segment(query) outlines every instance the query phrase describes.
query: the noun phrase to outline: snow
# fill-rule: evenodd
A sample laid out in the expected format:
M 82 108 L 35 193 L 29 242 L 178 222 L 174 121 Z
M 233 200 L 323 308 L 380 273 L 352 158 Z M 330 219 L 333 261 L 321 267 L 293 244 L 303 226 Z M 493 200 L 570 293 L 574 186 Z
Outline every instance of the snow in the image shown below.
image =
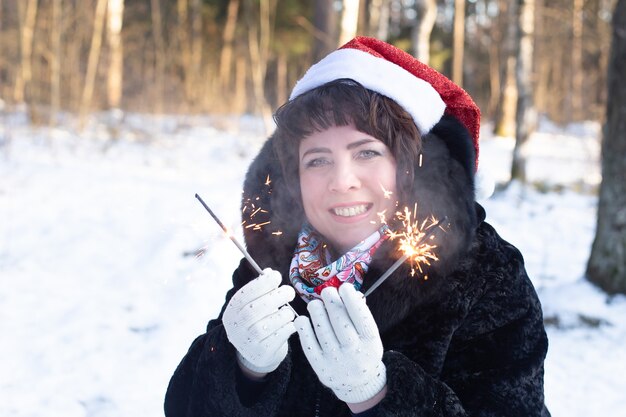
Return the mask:
M 0 114 L 0 355 L 0 416 L 161 416 L 163 397 L 169 378 L 193 339 L 218 312 L 240 254 L 193 196 L 197 192 L 238 236 L 240 187 L 247 167 L 263 142 L 259 121 L 253 118 L 126 115 L 114 141 L 108 140 L 113 131 L 108 115 L 97 115 L 80 135 L 69 117 L 57 129 L 28 125 L 23 112 Z M 488 219 L 502 236 L 520 249 L 543 304 L 550 344 L 545 373 L 546 402 L 554 416 L 626 416 L 626 296 L 609 297 L 583 279 L 595 228 L 596 194 L 599 181 L 600 127 L 593 122 L 560 128 L 545 121 L 524 150 L 529 158 L 528 172 L 533 188 L 516 184 L 484 201 Z M 507 179 L 513 140 L 491 136 L 488 125 L 483 127 L 481 150 L 481 172 L 501 183 Z M 193 256 L 204 247 L 204 256 Z

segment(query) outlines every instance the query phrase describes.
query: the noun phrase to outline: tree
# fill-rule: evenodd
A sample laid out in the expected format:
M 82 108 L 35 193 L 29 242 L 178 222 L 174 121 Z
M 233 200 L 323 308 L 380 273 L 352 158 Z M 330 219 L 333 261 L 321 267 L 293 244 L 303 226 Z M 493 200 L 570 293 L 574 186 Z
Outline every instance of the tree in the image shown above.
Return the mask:
M 312 51 L 313 55 L 312 58 L 313 62 L 317 62 L 336 48 L 337 44 L 335 27 L 337 22 L 337 14 L 333 8 L 334 0 L 318 0 L 314 2 L 313 18 L 314 34 Z
M 535 0 L 520 0 L 519 5 L 519 14 L 516 79 L 518 94 L 516 113 L 516 138 L 511 169 L 511 180 L 526 181 L 525 158 L 523 152 L 523 148 L 531 134 L 536 128 L 537 118 L 533 98 L 533 44 L 535 9 Z
M 262 115 L 267 134 L 271 131 L 272 121 L 272 116 L 271 109 L 265 95 L 265 81 L 267 72 L 272 34 L 272 15 L 271 11 L 275 9 L 275 0 L 260 0 L 258 11 L 253 9 L 252 4 L 248 4 L 246 9 L 249 28 L 248 31 L 248 42 L 250 58 L 251 75 L 255 101 L 255 106 L 258 113 Z
M 499 91 L 492 91 L 492 104 L 495 100 L 496 113 L 494 119 L 494 133 L 499 136 L 510 137 L 515 137 L 515 128 L 516 110 L 518 95 L 516 75 L 518 33 L 517 26 L 517 3 L 503 0 L 499 0 L 500 10 L 500 26 L 504 28 L 502 35 L 498 34 L 501 38 L 499 44 L 493 45 L 491 55 L 493 60 L 500 65 L 492 71 L 494 83 L 491 87 Z M 499 82 L 495 83 L 496 78 Z
M 452 77 L 453 81 L 460 86 L 463 86 L 463 64 L 464 54 L 465 32 L 465 0 L 455 0 L 454 3 L 453 50 Z
M 583 6 L 584 0 L 573 0 L 572 25 L 572 46 L 571 63 L 572 71 L 571 75 L 572 79 L 572 116 L 573 120 L 580 120 L 583 109 L 583 83 L 584 79 L 583 68 L 583 47 L 582 43 L 583 21 Z
M 342 3 L 343 4 L 340 23 L 339 44 L 342 45 L 354 38 L 357 32 L 358 19 L 359 15 L 359 0 L 343 0 Z
M 602 146 L 602 179 L 599 196 L 596 233 L 586 271 L 588 279 L 610 293 L 626 293 L 626 74 L 626 0 L 618 0 L 613 16 L 613 30 L 608 72 L 608 96 Z
M 203 46 L 201 33 L 202 31 L 202 4 L 200 0 L 177 0 L 177 32 L 180 51 L 182 76 L 186 101 L 190 104 L 193 109 L 197 106 L 200 92 L 198 86 L 200 82 L 200 74 L 202 59 Z
M 26 99 L 26 92 L 31 81 L 32 77 L 32 58 L 33 42 L 38 4 L 37 0 L 28 0 L 26 3 L 26 10 L 22 12 L 19 9 L 24 2 L 18 3 L 18 10 L 24 17 L 20 16 L 20 53 L 21 63 L 20 70 L 17 75 L 14 92 L 14 99 L 16 103 L 23 103 Z
M 50 41 L 52 50 L 50 62 L 50 102 L 51 110 L 49 120 L 50 125 L 56 124 L 56 117 L 60 109 L 61 97 L 61 61 L 62 59 L 61 44 L 62 10 L 63 6 L 62 0 L 53 0 L 52 5 L 52 23 Z
M 124 0 L 108 0 L 107 15 L 107 38 L 110 57 L 107 74 L 107 103 L 109 108 L 119 108 L 122 95 L 123 65 L 122 35 L 121 37 L 123 20 Z
M 106 13 L 107 0 L 98 0 L 96 6 L 91 42 L 84 85 L 82 93 L 80 111 L 80 128 L 84 127 L 86 114 L 90 109 L 94 91 L 98 65 L 102 43 L 102 36 Z
M 417 21 L 412 30 L 412 35 L 413 55 L 425 64 L 429 64 L 430 56 L 430 38 L 433 27 L 435 23 L 437 12 L 437 4 L 436 0 L 424 0 L 416 2 L 417 16 Z
M 233 68 L 233 56 L 235 32 L 236 28 L 239 11 L 239 0 L 230 0 L 228 4 L 226 22 L 224 28 L 222 42 L 222 47 L 220 57 L 220 63 L 219 78 L 222 85 L 221 88 L 224 95 L 231 89 L 231 80 L 230 76 Z
M 370 0 L 368 6 L 368 19 L 367 32 L 369 36 L 373 36 L 384 41 L 388 40 L 389 32 L 389 18 L 390 0 Z
M 155 46 L 155 90 L 154 111 L 160 114 L 163 110 L 164 82 L 166 63 L 166 50 L 163 32 L 163 21 L 161 11 L 161 6 L 159 0 L 151 0 L 151 15 L 153 30 L 152 29 Z

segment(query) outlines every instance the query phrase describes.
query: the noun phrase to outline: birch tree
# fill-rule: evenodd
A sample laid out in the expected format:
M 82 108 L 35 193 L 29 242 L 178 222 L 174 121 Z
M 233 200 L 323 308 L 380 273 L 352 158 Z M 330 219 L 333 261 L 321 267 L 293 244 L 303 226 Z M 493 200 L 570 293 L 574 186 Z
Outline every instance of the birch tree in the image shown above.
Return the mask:
M 516 139 L 513 154 L 511 170 L 511 180 L 518 180 L 526 183 L 526 160 L 523 149 L 530 135 L 536 128 L 536 111 L 533 100 L 533 45 L 534 23 L 534 0 L 520 0 L 519 5 L 518 46 L 516 75 L 518 95 L 516 113 Z
M 610 293 L 626 293 L 626 76 L 626 5 L 626 0 L 618 0 L 613 16 L 613 30 L 608 71 L 608 97 L 602 147 L 602 180 L 599 196 L 596 233 L 586 271 L 588 279 Z
M 413 55 L 418 58 L 418 60 L 428 65 L 430 58 L 430 39 L 437 15 L 437 4 L 436 0 L 422 0 L 416 3 L 417 19 L 416 23 L 412 30 L 412 39 Z
M 343 45 L 356 36 L 359 14 L 359 0 L 342 0 L 343 7 L 342 8 L 340 28 L 339 41 L 339 45 Z
M 123 22 L 124 0 L 108 0 L 107 15 L 107 38 L 110 58 L 107 73 L 107 103 L 109 108 L 119 108 L 122 95 L 123 77 L 123 54 L 121 33 Z

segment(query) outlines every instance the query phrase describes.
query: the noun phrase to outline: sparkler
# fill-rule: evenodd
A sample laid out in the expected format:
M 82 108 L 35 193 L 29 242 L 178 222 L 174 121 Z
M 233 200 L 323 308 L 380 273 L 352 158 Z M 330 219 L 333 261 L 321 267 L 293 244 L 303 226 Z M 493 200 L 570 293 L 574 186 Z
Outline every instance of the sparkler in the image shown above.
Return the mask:
M 229 238 L 237 247 L 260 276 L 264 272 L 247 251 L 237 240 L 223 223 L 219 219 L 213 212 L 200 196 L 196 192 L 195 196 L 203 206 L 209 213 L 215 221 L 222 229 Z M 295 317 L 299 317 L 298 313 L 295 310 L 290 303 L 284 304 L 289 307 L 292 311 L 294 313 Z M 269 182 L 269 176 L 268 179 Z
M 196 192 L 195 196 L 209 213 L 215 221 L 223 230 L 229 239 L 233 242 L 256 271 L 258 274 L 262 274 L 262 270 L 256 262 L 247 251 L 237 240 L 233 235 L 214 213 L 198 194 Z
M 427 258 L 436 259 L 436 257 L 431 253 L 419 249 L 428 239 L 433 239 L 439 230 L 443 230 L 441 226 L 448 219 L 445 217 L 440 220 L 423 231 L 417 231 L 417 235 L 415 235 L 414 226 L 410 223 L 406 225 L 408 230 L 400 234 L 392 234 L 392 238 L 399 235 L 403 237 L 401 243 L 401 249 L 405 254 L 397 260 L 365 293 L 365 298 L 377 288 L 401 265 L 410 258 L 416 258 L 419 267 L 419 262 L 425 262 Z M 407 216 L 406 220 L 410 221 L 410 216 Z

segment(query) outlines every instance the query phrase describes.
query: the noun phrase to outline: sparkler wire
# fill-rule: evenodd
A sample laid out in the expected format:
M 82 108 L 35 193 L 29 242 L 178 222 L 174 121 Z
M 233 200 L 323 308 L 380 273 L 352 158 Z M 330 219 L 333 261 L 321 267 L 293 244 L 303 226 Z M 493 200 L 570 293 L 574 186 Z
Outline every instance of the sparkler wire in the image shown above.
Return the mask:
M 260 275 L 264 272 L 247 251 L 237 240 L 229 231 L 226 227 L 213 212 L 200 196 L 196 192 L 195 196 L 198 200 L 209 213 L 216 222 L 219 225 L 229 238 L 237 247 L 252 266 L 257 272 Z M 299 315 L 290 303 L 284 304 L 289 307 L 292 311 L 294 313 L 295 317 L 299 317 Z
M 252 266 L 258 274 L 262 274 L 263 270 L 260 267 L 247 251 L 237 240 L 229 231 L 226 227 L 213 212 L 200 196 L 196 192 L 195 196 L 209 213 L 216 222 L 223 230 L 229 238 L 237 247 Z
M 384 274 L 379 277 L 369 289 L 365 292 L 364 296 L 366 297 L 369 295 L 377 288 L 404 262 L 411 257 L 411 253 L 407 253 L 397 260 Z M 435 235 L 440 228 L 439 226 L 445 221 L 447 220 L 447 216 L 442 219 L 433 225 L 429 227 L 423 237 L 416 242 L 413 246 L 419 247 L 426 239 L 431 238 Z M 433 230 L 433 233 L 430 233 L 430 230 Z

